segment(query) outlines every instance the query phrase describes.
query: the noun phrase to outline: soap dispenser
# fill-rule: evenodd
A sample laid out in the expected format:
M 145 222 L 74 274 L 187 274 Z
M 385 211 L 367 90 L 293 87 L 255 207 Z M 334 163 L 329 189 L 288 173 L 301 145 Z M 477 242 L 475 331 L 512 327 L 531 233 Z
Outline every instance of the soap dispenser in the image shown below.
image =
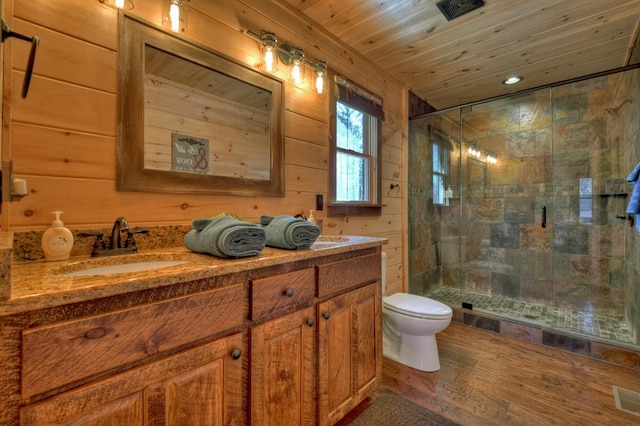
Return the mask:
M 45 260 L 50 261 L 66 260 L 69 259 L 74 240 L 72 232 L 66 228 L 60 218 L 62 211 L 54 211 L 55 219 L 52 223 L 52 226 L 44 232 L 41 243 L 42 251 L 44 252 Z
M 308 222 L 312 223 L 316 225 L 317 225 L 317 222 L 313 214 L 314 212 L 314 210 L 310 210 L 310 214 L 307 220 L 308 220 Z
M 453 199 L 453 189 L 452 191 L 450 184 L 444 194 L 445 196 L 445 206 L 449 206 L 449 201 L 452 197 Z

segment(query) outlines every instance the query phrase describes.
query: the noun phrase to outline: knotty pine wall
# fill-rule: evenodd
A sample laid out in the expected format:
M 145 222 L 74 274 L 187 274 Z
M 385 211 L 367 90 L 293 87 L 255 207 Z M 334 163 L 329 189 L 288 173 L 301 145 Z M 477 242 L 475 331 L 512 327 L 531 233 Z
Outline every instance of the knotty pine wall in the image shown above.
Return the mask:
M 312 93 L 310 85 L 300 88 L 285 82 L 285 163 L 286 195 L 282 198 L 184 195 L 153 193 L 119 192 L 115 190 L 118 12 L 94 0 L 3 0 L 4 17 L 10 27 L 18 32 L 41 37 L 28 98 L 21 100 L 20 93 L 30 44 L 13 38 L 3 43 L 4 62 L 2 158 L 14 160 L 14 177 L 27 179 L 30 194 L 21 201 L 2 204 L 1 226 L 3 231 L 43 230 L 51 224 L 53 210 L 62 210 L 64 223 L 71 229 L 110 227 L 117 216 L 125 216 L 132 226 L 157 226 L 190 223 L 193 218 L 213 216 L 222 212 L 235 212 L 250 221 L 257 222 L 261 214 L 294 214 L 315 208 L 315 194 L 321 193 L 328 197 L 329 96 Z M 383 181 L 382 216 L 326 217 L 326 210 L 317 214 L 324 221 L 324 234 L 352 234 L 389 238 L 389 243 L 382 248 L 388 253 L 388 294 L 402 289 L 405 235 L 403 220 L 405 210 L 404 187 L 404 148 L 406 144 L 407 103 L 405 87 L 296 12 L 275 0 L 190 0 L 189 30 L 186 36 L 253 67 L 259 64 L 258 42 L 246 35 L 246 30 L 275 32 L 280 40 L 302 48 L 310 59 L 324 59 L 329 67 L 383 97 L 386 120 L 383 124 L 382 173 Z M 136 0 L 135 8 L 130 13 L 160 26 L 163 2 L 159 0 Z M 400 183 L 400 189 L 389 190 L 390 183 Z M 287 80 L 282 66 L 279 77 Z

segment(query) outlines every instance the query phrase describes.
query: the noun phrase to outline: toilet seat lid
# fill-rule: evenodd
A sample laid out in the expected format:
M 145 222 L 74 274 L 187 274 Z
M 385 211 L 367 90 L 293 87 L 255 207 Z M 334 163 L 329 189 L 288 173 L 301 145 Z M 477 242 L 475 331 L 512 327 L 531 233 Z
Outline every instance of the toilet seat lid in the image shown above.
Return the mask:
M 383 299 L 383 303 L 387 308 L 396 312 L 410 316 L 417 316 L 425 318 L 440 318 L 444 319 L 452 316 L 452 309 L 447 305 L 432 299 L 417 295 L 405 293 L 396 293 Z

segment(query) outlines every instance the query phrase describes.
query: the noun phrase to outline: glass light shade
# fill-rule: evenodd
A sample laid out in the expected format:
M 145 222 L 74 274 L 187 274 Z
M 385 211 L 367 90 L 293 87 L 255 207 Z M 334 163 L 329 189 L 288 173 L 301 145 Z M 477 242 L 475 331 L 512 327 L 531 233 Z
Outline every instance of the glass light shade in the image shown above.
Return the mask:
M 172 31 L 178 33 L 187 31 L 187 17 L 188 19 L 187 6 L 188 0 L 169 0 L 166 4 L 163 19 L 163 26 L 164 26 Z
M 316 61 L 314 65 L 315 81 L 315 85 L 314 90 L 315 88 L 316 93 L 321 94 L 324 92 L 325 83 L 327 67 L 325 61 Z
M 304 73 L 304 52 L 299 49 L 292 48 L 290 55 L 291 62 L 290 81 L 295 84 L 299 85 L 303 84 L 305 80 Z
M 278 69 L 278 54 L 277 39 L 274 33 L 264 33 L 261 37 L 262 46 L 261 48 L 262 68 L 267 72 L 271 73 L 275 73 Z
M 134 1 L 132 0 L 99 0 L 97 1 L 101 3 L 112 8 L 117 9 L 130 10 L 134 8 Z

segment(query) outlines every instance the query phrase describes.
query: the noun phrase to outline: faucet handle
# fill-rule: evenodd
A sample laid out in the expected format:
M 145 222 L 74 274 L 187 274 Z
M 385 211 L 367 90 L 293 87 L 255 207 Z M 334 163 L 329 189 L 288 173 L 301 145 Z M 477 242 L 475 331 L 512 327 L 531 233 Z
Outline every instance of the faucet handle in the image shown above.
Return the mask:
M 127 237 L 125 241 L 124 247 L 127 248 L 132 248 L 134 252 L 137 252 L 137 248 L 136 243 L 134 238 L 134 234 L 148 234 L 149 230 L 145 229 L 133 230 L 127 229 Z
M 94 233 L 83 232 L 81 233 L 77 233 L 77 237 L 91 237 L 95 236 L 96 238 L 93 245 L 92 252 L 92 256 L 96 256 L 98 251 L 106 249 L 106 244 L 103 238 L 104 236 L 104 232 Z

